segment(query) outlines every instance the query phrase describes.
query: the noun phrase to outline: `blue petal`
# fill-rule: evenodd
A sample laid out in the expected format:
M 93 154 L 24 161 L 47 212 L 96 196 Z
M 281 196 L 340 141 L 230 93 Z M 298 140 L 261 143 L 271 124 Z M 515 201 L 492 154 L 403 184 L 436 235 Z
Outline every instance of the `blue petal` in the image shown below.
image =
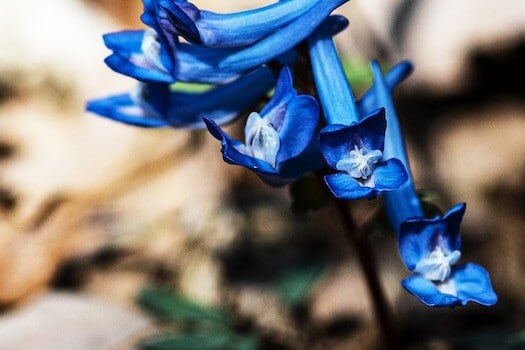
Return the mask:
M 454 286 L 456 295 L 449 294 L 441 292 L 435 284 L 419 275 L 415 274 L 403 280 L 402 285 L 412 294 L 419 298 L 425 304 L 429 306 L 452 306 L 465 305 L 471 301 L 487 306 L 493 305 L 497 302 L 498 298 L 491 285 L 489 274 L 483 267 L 470 263 L 465 264 L 452 267 L 452 273 L 450 278 Z
M 140 29 L 139 31 L 124 31 L 106 34 L 103 37 L 105 44 L 109 49 L 113 50 L 113 54 L 109 56 L 105 59 L 105 63 L 112 69 L 117 72 L 137 79 L 144 82 L 171 83 L 175 82 L 174 78 L 170 73 L 139 63 L 144 60 L 141 48 L 142 41 L 145 31 Z M 161 50 L 161 58 L 163 62 L 167 59 L 162 57 L 166 55 L 165 51 Z
M 237 150 L 235 147 L 241 145 L 241 143 L 233 139 L 227 134 L 211 119 L 204 118 L 204 121 L 211 134 L 217 139 L 221 141 L 223 160 L 230 164 L 242 166 L 251 170 L 261 178 L 268 185 L 277 187 L 284 185 L 294 180 L 282 176 L 279 172 L 268 163 L 264 161 L 244 154 Z
M 261 68 L 229 84 L 222 85 L 202 93 L 194 93 L 172 92 L 167 85 L 153 84 L 147 84 L 144 88 L 147 95 L 144 98 L 150 109 L 150 113 L 144 109 L 145 106 L 136 105 L 128 94 L 90 101 L 88 105 L 88 110 L 114 120 L 137 126 L 148 127 L 157 127 L 166 126 L 192 128 L 202 128 L 206 127 L 201 117 L 205 116 L 221 125 L 230 122 L 242 111 L 250 107 L 265 95 L 271 89 L 276 79 L 269 68 Z
M 383 162 L 378 163 L 375 168 L 373 172 L 374 186 L 378 193 L 397 190 L 401 186 L 408 180 L 408 176 L 403 164 L 397 159 L 393 158 Z
M 349 0 L 324 0 L 319 2 L 295 20 L 270 35 L 243 49 L 237 50 L 226 57 L 220 62 L 219 68 L 228 71 L 236 71 L 248 69 L 268 61 L 293 48 L 300 42 L 308 37 L 315 29 L 319 25 L 325 20 L 334 9 L 348 1 Z
M 306 95 L 298 95 L 293 88 L 292 76 L 288 67 L 284 67 L 281 71 L 274 94 L 269 102 L 260 112 L 261 117 L 267 119 L 278 132 L 281 143 L 277 158 L 278 165 L 284 161 L 297 156 L 308 146 L 312 138 L 318 123 L 319 113 L 317 102 L 312 96 Z
M 332 193 L 338 198 L 352 200 L 368 197 L 370 199 L 374 198 L 378 192 L 373 188 L 364 186 L 359 183 L 356 179 L 349 175 L 345 173 L 340 172 L 335 174 L 325 176 L 324 180 Z
M 300 16 L 321 0 L 285 1 L 280 1 L 274 4 L 252 10 L 228 14 L 221 14 L 202 10 L 200 11 L 193 5 L 184 1 L 164 1 L 160 1 L 168 11 L 172 12 L 172 20 L 177 29 L 177 33 L 190 42 L 211 47 L 236 47 L 248 45 L 266 36 Z
M 460 203 L 449 210 L 445 217 L 437 216 L 431 219 L 420 217 L 409 218 L 400 224 L 399 245 L 400 254 L 408 269 L 412 271 L 420 260 L 422 260 L 429 252 L 433 250 L 436 243 L 436 239 L 450 251 L 461 250 L 461 246 L 459 228 L 460 223 L 465 210 L 465 203 Z
M 312 34 L 308 39 L 309 51 L 313 73 L 317 90 L 325 118 L 328 124 L 337 124 L 348 125 L 354 122 L 358 122 L 360 118 L 356 107 L 354 95 L 349 84 L 332 38 L 332 34 L 327 22 L 325 22 L 316 30 Z
M 383 109 L 379 109 L 358 123 L 354 123 L 348 126 L 330 125 L 321 130 L 320 137 L 320 142 L 321 150 L 328 164 L 335 169 L 338 161 L 348 156 L 349 152 L 354 149 L 355 141 L 354 135 L 358 136 L 366 147 L 370 150 L 383 150 L 384 139 L 384 135 L 386 127 L 385 117 Z
M 401 283 L 404 288 L 419 299 L 422 302 L 428 306 L 453 306 L 460 305 L 461 303 L 460 299 L 452 295 L 441 293 L 434 284 L 430 281 L 417 274 L 414 274 L 403 280 Z
M 319 138 L 317 134 L 311 138 L 309 145 L 297 156 L 283 161 L 280 165 L 279 171 L 283 177 L 290 180 L 290 182 L 296 179 L 304 174 L 314 170 L 319 169 L 326 165 L 319 147 Z
M 151 127 L 156 128 L 170 126 L 165 120 L 160 120 L 147 115 L 143 108 L 137 106 L 131 98 L 129 94 L 121 94 L 100 99 L 95 99 L 88 102 L 86 108 L 89 111 L 110 119 L 132 125 L 142 127 Z
M 464 305 L 468 302 L 471 301 L 488 306 L 493 305 L 497 302 L 498 298 L 492 287 L 488 272 L 482 267 L 476 264 L 469 263 L 453 267 L 451 278 L 455 283 L 457 291 L 457 297 L 461 300 L 461 304 Z
M 386 73 L 384 77 L 384 81 L 386 85 L 388 90 L 392 93 L 393 89 L 398 85 L 412 73 L 413 69 L 413 65 L 407 61 L 403 61 L 394 66 Z M 375 87 L 373 87 L 368 90 L 365 93 L 358 101 L 357 104 L 360 115 L 368 115 L 372 111 L 378 108 L 382 107 L 381 101 L 377 97 L 375 91 L 374 92 Z

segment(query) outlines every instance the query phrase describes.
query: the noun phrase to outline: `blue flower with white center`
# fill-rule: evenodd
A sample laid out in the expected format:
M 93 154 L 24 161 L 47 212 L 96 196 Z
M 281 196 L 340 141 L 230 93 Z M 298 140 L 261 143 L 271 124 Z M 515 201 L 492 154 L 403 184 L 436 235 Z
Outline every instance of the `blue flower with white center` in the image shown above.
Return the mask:
M 488 273 L 483 267 L 471 263 L 456 265 L 461 255 L 461 247 L 459 230 L 461 220 L 465 210 L 465 203 L 460 203 L 452 208 L 443 216 L 437 216 L 432 219 L 420 218 L 411 218 L 404 221 L 401 225 L 399 239 L 399 247 L 401 256 L 407 267 L 414 274 L 402 281 L 402 285 L 425 304 L 431 306 L 447 306 L 464 305 L 471 301 L 484 305 L 494 305 L 497 301 L 497 297 L 492 288 Z
M 397 190 L 385 193 L 384 200 L 386 211 L 397 235 L 400 254 L 406 266 L 413 274 L 402 281 L 402 286 L 428 306 L 451 306 L 464 305 L 471 301 L 484 305 L 494 305 L 497 301 L 497 297 L 493 290 L 488 272 L 481 266 L 471 263 L 456 265 L 461 256 L 460 225 L 465 209 L 465 203 L 459 204 L 450 209 L 444 216 L 437 216 L 431 219 L 424 217 L 421 203 L 416 193 L 411 173 L 408 171 L 408 182 Z M 401 80 L 412 71 L 410 63 L 403 63 L 392 69 L 390 78 L 384 77 L 377 62 L 371 62 L 374 75 L 374 85 L 366 95 L 360 107 L 363 112 L 383 105 L 386 110 L 387 127 L 383 154 L 401 160 L 407 170 L 410 170 L 401 130 L 392 99 L 391 94 L 393 80 Z
M 384 109 L 380 109 L 358 123 L 354 123 L 348 126 L 340 125 L 329 125 L 320 132 L 320 147 L 324 157 L 330 167 L 336 169 L 338 173 L 325 176 L 325 181 L 328 187 L 337 198 L 347 199 L 374 198 L 380 193 L 397 189 L 407 181 L 407 175 L 401 162 L 396 159 L 383 160 L 384 135 L 386 127 Z
M 315 132 L 318 121 L 319 112 L 317 102 L 311 95 L 299 95 L 293 88 L 292 74 L 286 66 L 281 72 L 278 79 L 274 94 L 271 99 L 259 113 L 254 112 L 249 115 L 244 132 L 244 142 L 235 140 L 221 129 L 212 119 L 205 118 L 206 125 L 213 136 L 221 141 L 223 158 L 228 163 L 245 167 L 253 171 L 266 183 L 272 186 L 283 186 L 305 173 L 321 166 L 323 162 L 318 150 Z
M 87 105 L 87 110 L 122 123 L 143 127 L 169 127 L 204 128 L 203 116 L 210 118 L 220 125 L 230 122 L 242 112 L 264 97 L 273 86 L 276 80 L 274 75 L 269 68 L 263 67 L 231 83 L 213 88 L 204 92 L 195 93 L 172 91 L 169 84 L 140 83 L 132 92 L 89 101 Z
M 179 42 L 177 38 L 178 24 L 171 18 L 167 9 L 159 5 L 158 1 L 145 2 L 145 12 L 142 17 L 144 22 L 155 30 L 126 31 L 104 35 L 104 42 L 114 53 L 104 60 L 110 68 L 120 73 L 148 82 L 170 83 L 179 81 L 223 84 L 232 81 L 241 75 L 273 60 L 277 60 L 284 65 L 293 64 L 297 57 L 293 49 L 303 40 L 321 23 L 326 20 L 332 23 L 331 28 L 335 31 L 339 31 L 343 28 L 340 24 L 340 16 L 328 17 L 330 12 L 349 0 L 325 0 L 317 2 L 292 21 L 250 45 L 238 47 L 220 48 L 202 46 Z
M 321 2 L 321 0 L 308 0 L 296 1 L 290 0 L 280 1 L 274 4 L 251 10 L 236 13 L 222 14 L 199 9 L 194 5 L 184 0 L 157 0 L 158 4 L 167 12 L 169 20 L 173 26 L 176 33 L 192 43 L 210 47 L 238 47 L 247 45 L 255 42 L 284 26 L 301 16 L 313 6 Z
M 325 181 L 330 190 L 336 197 L 345 199 L 374 198 L 380 193 L 397 189 L 407 181 L 407 175 L 401 162 L 395 159 L 389 159 L 385 161 L 383 154 L 384 138 L 386 127 L 385 113 L 383 109 L 377 109 L 361 121 L 354 95 L 348 83 L 333 41 L 329 23 L 324 23 L 308 38 L 309 50 L 317 90 L 326 121 L 329 125 L 320 132 L 320 147 L 324 157 L 330 167 L 339 171 L 335 174 L 325 176 Z

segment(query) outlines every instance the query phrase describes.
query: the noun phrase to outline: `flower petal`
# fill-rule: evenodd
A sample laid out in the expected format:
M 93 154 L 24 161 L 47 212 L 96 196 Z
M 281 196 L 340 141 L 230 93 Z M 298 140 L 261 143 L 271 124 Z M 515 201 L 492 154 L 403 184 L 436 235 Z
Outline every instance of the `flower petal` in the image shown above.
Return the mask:
M 335 174 L 325 176 L 324 180 L 332 193 L 338 198 L 352 200 L 364 198 L 374 198 L 377 194 L 377 190 L 371 187 L 364 186 L 353 177 L 345 173 L 340 172 Z
M 446 294 L 439 291 L 435 284 L 428 280 L 417 274 L 414 274 L 401 281 L 402 286 L 409 292 L 418 298 L 422 302 L 428 306 L 455 306 L 461 304 L 461 300 L 455 296 L 450 294 Z
M 463 265 L 453 266 L 453 271 L 451 277 L 456 287 L 457 293 L 457 297 L 461 300 L 461 304 L 464 305 L 468 302 L 471 301 L 488 306 L 493 305 L 497 302 L 498 298 L 492 287 L 490 278 L 488 272 L 482 267 L 476 264 L 468 263 Z
M 394 158 L 383 162 L 377 163 L 375 168 L 373 172 L 374 186 L 376 190 L 380 193 L 387 191 L 392 191 L 396 190 L 406 182 L 408 178 L 408 176 L 404 166 L 399 160 Z

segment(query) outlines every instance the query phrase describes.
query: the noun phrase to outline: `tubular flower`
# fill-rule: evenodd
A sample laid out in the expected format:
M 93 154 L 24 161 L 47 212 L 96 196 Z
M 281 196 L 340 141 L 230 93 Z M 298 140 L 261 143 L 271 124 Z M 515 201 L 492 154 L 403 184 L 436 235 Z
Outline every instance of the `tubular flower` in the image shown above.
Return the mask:
M 382 192 L 395 190 L 405 183 L 407 175 L 401 162 L 395 159 L 391 159 L 384 161 L 383 152 L 386 123 L 384 110 L 378 108 L 361 121 L 354 95 L 348 83 L 333 41 L 329 24 L 322 24 L 308 39 L 309 49 L 316 86 L 319 97 L 326 121 L 329 125 L 320 132 L 320 145 L 321 151 L 329 166 L 338 171 L 336 174 L 325 176 L 325 182 L 334 195 L 339 198 L 350 199 L 367 198 L 372 199 Z
M 141 19 L 153 29 L 134 31 L 124 31 L 104 35 L 104 42 L 113 52 L 105 61 L 110 68 L 118 72 L 147 82 L 172 83 L 178 81 L 213 83 L 220 84 L 230 82 L 243 74 L 273 60 L 277 60 L 284 65 L 291 65 L 296 58 L 294 48 L 303 40 L 321 23 L 329 16 L 330 12 L 349 0 L 328 0 L 318 1 L 302 10 L 300 15 L 282 27 L 269 33 L 258 41 L 246 46 L 220 48 L 197 45 L 179 42 L 178 37 L 182 27 L 170 11 L 181 8 L 175 5 L 168 7 L 161 6 L 165 1 L 145 1 L 145 11 Z M 285 1 L 281 6 L 292 6 L 287 2 L 294 3 L 298 1 Z M 337 22 L 341 19 L 337 16 L 327 21 Z M 342 26 L 332 25 L 338 32 Z M 182 3 L 188 8 L 193 5 L 186 3 Z M 185 12 L 181 10 L 177 12 L 182 16 Z M 236 31 L 246 30 L 246 26 Z
M 300 16 L 322 0 L 310 0 L 296 1 L 290 0 L 280 1 L 274 4 L 251 10 L 227 14 L 221 14 L 199 9 L 194 5 L 184 0 L 157 0 L 158 5 L 167 12 L 168 18 L 176 33 L 192 43 L 210 47 L 238 47 L 247 45 L 255 42 L 286 25 Z
M 206 125 L 213 136 L 221 141 L 223 158 L 228 163 L 245 167 L 253 171 L 266 183 L 273 186 L 279 186 L 287 184 L 304 173 L 318 167 L 321 162 L 320 157 L 316 155 L 315 138 L 315 131 L 318 121 L 318 106 L 316 100 L 308 95 L 299 95 L 293 88 L 292 76 L 290 71 L 286 66 L 280 73 L 274 94 L 268 104 L 258 113 L 254 112 L 249 115 L 244 132 L 245 139 L 244 143 L 233 139 L 227 134 L 211 119 L 205 118 Z
M 276 78 L 269 68 L 263 67 L 229 84 L 218 86 L 207 91 L 199 93 L 189 93 L 172 91 L 168 84 L 140 83 L 132 92 L 89 101 L 87 105 L 87 110 L 117 121 L 136 126 L 145 127 L 183 127 L 192 129 L 205 127 L 202 117 L 206 116 L 220 125 L 230 122 L 241 112 L 250 107 L 264 96 L 273 86 Z
M 483 267 L 470 263 L 456 265 L 461 256 L 460 223 L 465 211 L 465 204 L 461 203 L 453 207 L 443 216 L 439 216 L 429 219 L 424 216 L 421 204 L 414 187 L 412 176 L 409 170 L 407 183 L 395 191 L 389 192 L 384 195 L 385 208 L 398 237 L 400 254 L 407 268 L 413 274 L 402 281 L 402 286 L 428 306 L 449 306 L 464 305 L 471 301 L 484 305 L 494 305 L 497 301 L 497 297 L 492 288 L 488 273 Z M 391 88 L 382 74 L 378 62 L 371 62 L 374 75 L 374 84 L 361 108 L 365 109 L 385 106 L 388 126 L 386 132 L 384 154 L 401 160 L 407 170 L 409 167 L 408 160 L 399 123 L 391 96 Z M 395 75 L 403 79 L 411 70 L 410 64 L 406 63 L 397 66 Z

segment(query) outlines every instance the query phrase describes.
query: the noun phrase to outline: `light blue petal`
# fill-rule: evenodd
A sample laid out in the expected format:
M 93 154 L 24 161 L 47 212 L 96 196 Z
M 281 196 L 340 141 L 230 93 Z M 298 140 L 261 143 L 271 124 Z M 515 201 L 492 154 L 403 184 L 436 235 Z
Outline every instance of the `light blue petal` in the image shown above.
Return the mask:
M 397 190 L 385 193 L 383 197 L 385 204 L 385 208 L 396 233 L 399 234 L 401 229 L 401 223 L 408 218 L 415 217 L 423 217 L 423 211 L 419 199 L 415 190 L 414 184 L 405 148 L 404 139 L 391 95 L 391 89 L 385 80 L 378 63 L 374 60 L 371 64 L 374 77 L 374 83 L 371 91 L 375 97 L 374 100 L 380 106 L 384 107 L 386 111 L 386 119 L 387 125 L 383 155 L 385 159 L 395 158 L 400 160 L 403 164 L 408 174 L 408 179 L 406 183 Z M 402 65 L 394 76 L 401 78 L 410 71 L 410 66 Z
M 326 19 L 333 10 L 349 0 L 324 0 L 319 2 L 295 20 L 268 36 L 245 48 L 233 52 L 224 58 L 220 63 L 218 68 L 227 71 L 241 71 L 259 65 L 272 59 L 282 54 L 296 46 L 300 42 L 305 39 Z
M 358 114 L 354 95 L 348 82 L 334 43 L 332 37 L 332 33 L 326 22 L 317 28 L 308 39 L 309 50 L 314 78 L 318 94 L 327 124 L 334 124 L 349 125 L 354 122 L 358 122 L 360 118 Z
M 377 195 L 377 191 L 374 188 L 363 186 L 353 177 L 345 173 L 339 173 L 325 176 L 324 180 L 330 190 L 337 198 L 344 199 L 352 200 L 364 198 L 373 198 Z
M 441 293 L 434 284 L 430 281 L 417 274 L 414 274 L 401 281 L 402 286 L 409 292 L 418 298 L 422 302 L 428 306 L 434 306 L 438 307 L 447 306 L 455 306 L 461 304 L 461 300 L 453 295 Z
M 236 47 L 243 46 L 253 43 L 275 31 L 297 18 L 321 0 L 306 0 L 298 1 L 288 0 L 251 10 L 235 13 L 221 14 L 203 10 L 199 10 L 191 4 L 184 1 L 161 1 L 162 5 L 171 12 L 173 16 L 172 20 L 175 24 L 179 34 L 190 42 L 210 47 Z
M 492 287 L 488 272 L 482 267 L 476 264 L 468 263 L 466 264 L 452 267 L 452 273 L 451 277 L 456 287 L 457 293 L 457 297 L 461 300 L 461 304 L 464 305 L 471 301 L 487 306 L 493 305 L 497 302 L 498 298 Z
M 447 233 L 445 237 L 447 245 L 450 251 L 457 250 L 461 250 L 460 230 L 460 226 L 466 207 L 466 203 L 459 203 L 453 207 L 445 214 L 443 218 L 446 224 L 446 233 Z

